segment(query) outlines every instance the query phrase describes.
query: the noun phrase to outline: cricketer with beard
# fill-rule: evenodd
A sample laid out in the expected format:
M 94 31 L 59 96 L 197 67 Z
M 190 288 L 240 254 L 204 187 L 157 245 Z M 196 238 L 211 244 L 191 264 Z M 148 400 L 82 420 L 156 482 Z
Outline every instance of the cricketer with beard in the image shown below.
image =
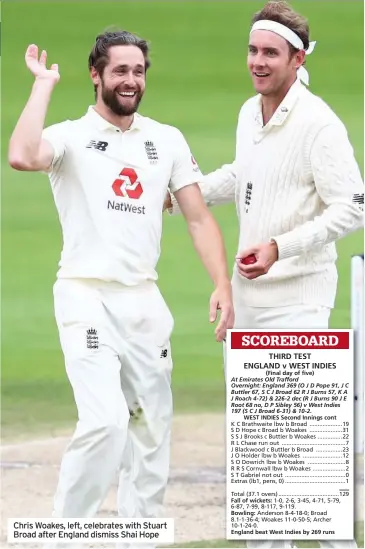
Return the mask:
M 13 168 L 24 171 L 43 171 L 48 173 L 63 233 L 63 248 L 54 293 L 55 314 L 68 377 L 73 389 L 78 415 L 76 430 L 63 457 L 54 503 L 53 517 L 91 517 L 96 514 L 115 477 L 119 471 L 118 515 L 126 518 L 163 516 L 162 505 L 169 472 L 170 437 L 172 413 L 170 336 L 173 328 L 173 318 L 156 284 L 157 274 L 155 269 L 160 253 L 163 201 L 168 188 L 174 194 L 185 216 L 194 245 L 215 286 L 210 302 L 210 321 L 215 322 L 219 308 L 220 316 L 215 334 L 220 342 L 234 322 L 231 288 L 222 236 L 214 219 L 207 209 L 196 181 L 202 176 L 183 135 L 174 127 L 159 123 L 136 112 L 145 90 L 149 48 L 147 42 L 126 31 L 99 34 L 89 57 L 89 71 L 95 89 L 96 103 L 78 120 L 68 120 L 44 129 L 44 123 L 51 94 L 60 77 L 57 64 L 46 69 L 46 51 L 39 53 L 36 45 L 28 46 L 25 63 L 35 77 L 30 97 L 15 127 L 9 146 L 9 162 Z

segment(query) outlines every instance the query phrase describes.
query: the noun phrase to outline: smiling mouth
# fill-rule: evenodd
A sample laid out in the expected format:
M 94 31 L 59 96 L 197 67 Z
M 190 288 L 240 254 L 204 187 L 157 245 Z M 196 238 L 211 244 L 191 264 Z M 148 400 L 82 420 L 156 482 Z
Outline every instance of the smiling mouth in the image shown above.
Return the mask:
M 120 97 L 128 98 L 132 98 L 135 97 L 136 93 L 137 92 L 117 92 Z
M 265 78 L 271 75 L 268 73 L 253 72 L 254 76 L 258 77 L 259 78 Z

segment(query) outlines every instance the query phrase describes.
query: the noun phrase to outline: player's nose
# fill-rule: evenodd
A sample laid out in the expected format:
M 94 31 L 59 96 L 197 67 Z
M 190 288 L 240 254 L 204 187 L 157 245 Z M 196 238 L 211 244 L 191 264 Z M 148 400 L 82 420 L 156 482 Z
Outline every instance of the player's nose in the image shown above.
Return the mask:
M 265 65 L 265 63 L 263 57 L 257 56 L 259 57 L 255 58 L 255 61 L 253 65 L 254 67 L 254 69 L 262 69 Z
M 134 89 L 135 87 L 135 80 L 134 76 L 132 72 L 130 72 L 125 75 L 124 84 L 124 85 L 129 86 L 129 87 Z

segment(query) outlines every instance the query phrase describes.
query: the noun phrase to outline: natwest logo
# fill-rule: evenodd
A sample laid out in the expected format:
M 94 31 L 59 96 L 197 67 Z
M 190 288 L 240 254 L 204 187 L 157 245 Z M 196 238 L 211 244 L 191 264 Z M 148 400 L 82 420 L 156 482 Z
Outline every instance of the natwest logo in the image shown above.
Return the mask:
M 136 171 L 132 168 L 128 168 L 124 167 L 120 172 L 118 177 L 111 186 L 115 194 L 120 197 L 138 200 L 143 193 L 143 188 L 139 180 Z M 117 202 L 113 200 L 108 200 L 107 208 L 110 209 L 133 214 L 141 214 L 145 215 L 145 205 L 137 206 L 127 201 Z
M 139 199 L 143 192 L 142 184 L 138 180 L 138 176 L 133 168 L 123 168 L 119 174 L 119 176 L 114 182 L 112 186 L 114 192 L 117 196 L 126 197 L 133 199 Z

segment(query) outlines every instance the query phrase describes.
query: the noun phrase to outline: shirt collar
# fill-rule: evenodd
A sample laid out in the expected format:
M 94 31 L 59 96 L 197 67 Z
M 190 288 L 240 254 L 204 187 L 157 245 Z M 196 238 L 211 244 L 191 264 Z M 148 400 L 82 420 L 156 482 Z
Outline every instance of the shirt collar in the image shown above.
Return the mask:
M 88 119 L 92 122 L 92 124 L 102 131 L 110 130 L 117 131 L 122 131 L 118 127 L 112 124 L 96 112 L 94 106 L 89 106 L 88 110 L 85 116 Z M 133 119 L 132 123 L 127 131 L 140 130 L 142 126 L 143 117 L 137 113 L 135 113 Z
M 269 121 L 266 126 L 279 126 L 283 124 L 289 115 L 302 92 L 306 89 L 298 77 L 282 101 Z M 260 93 L 257 97 L 256 113 L 255 118 L 256 122 L 263 126 L 262 107 L 262 97 Z

